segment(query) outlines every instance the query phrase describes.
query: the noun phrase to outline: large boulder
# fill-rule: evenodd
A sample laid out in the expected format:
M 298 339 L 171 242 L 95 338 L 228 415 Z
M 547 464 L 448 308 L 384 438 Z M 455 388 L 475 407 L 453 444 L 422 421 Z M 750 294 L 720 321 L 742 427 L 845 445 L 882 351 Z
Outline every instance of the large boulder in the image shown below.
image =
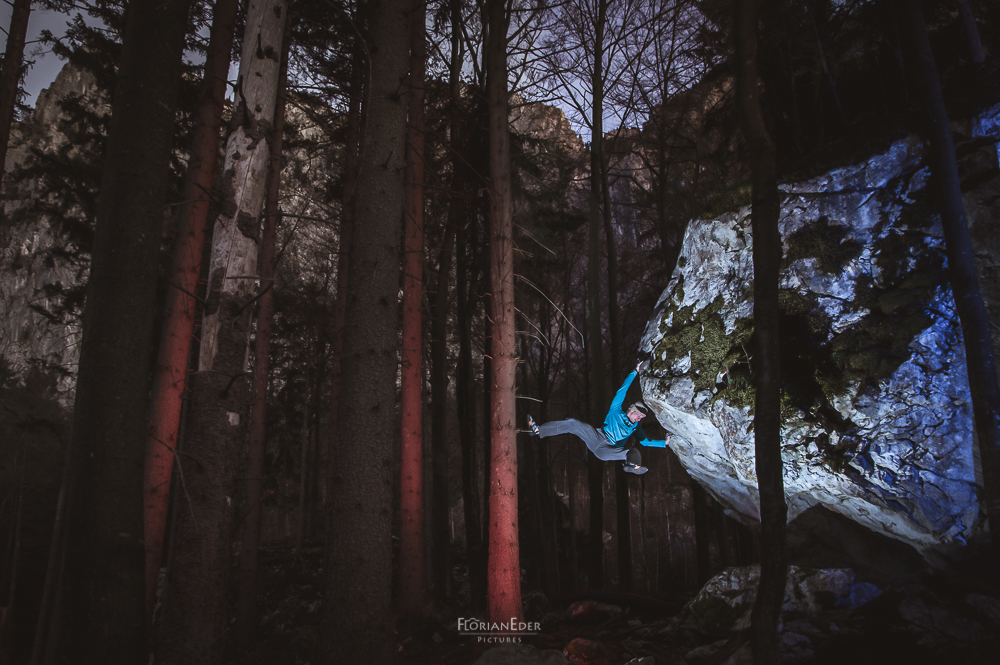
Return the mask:
M 670 629 L 721 635 L 751 627 L 751 613 L 757 594 L 760 568 L 756 566 L 728 568 L 711 579 L 671 622 Z M 883 591 L 872 583 L 858 582 L 852 569 L 809 569 L 789 566 L 781 612 L 782 618 L 816 616 L 828 610 L 855 610 L 879 596 Z
M 980 497 L 981 484 L 962 334 L 949 284 L 942 232 L 928 189 L 929 176 L 921 145 L 913 139 L 896 142 L 890 149 L 860 165 L 842 168 L 808 181 L 783 187 L 780 223 L 785 258 L 781 273 L 783 397 L 782 458 L 789 521 L 812 508 L 846 517 L 870 531 L 910 545 L 931 564 L 944 564 L 971 540 L 982 539 L 985 528 Z M 671 446 L 690 474 L 735 516 L 750 522 L 760 519 L 754 462 L 752 363 L 753 352 L 752 245 L 749 208 L 714 219 L 694 220 L 689 225 L 675 271 L 647 327 L 641 349 L 651 355 L 650 371 L 642 380 L 643 395 L 661 424 L 674 435 Z M 968 186 L 996 186 L 996 176 L 977 179 Z

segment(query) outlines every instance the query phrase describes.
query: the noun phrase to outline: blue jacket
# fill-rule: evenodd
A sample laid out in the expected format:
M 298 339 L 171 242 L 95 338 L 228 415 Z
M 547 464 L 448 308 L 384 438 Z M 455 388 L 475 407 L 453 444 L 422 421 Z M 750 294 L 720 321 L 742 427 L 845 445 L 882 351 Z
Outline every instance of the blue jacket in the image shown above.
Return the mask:
M 624 399 L 629 388 L 638 373 L 634 369 L 624 381 L 622 385 L 617 392 L 604 422 L 603 431 L 612 442 L 612 446 L 624 445 L 625 439 L 638 430 L 639 442 L 644 446 L 666 448 L 666 440 L 650 440 L 640 425 L 629 420 L 626 412 L 622 407 Z

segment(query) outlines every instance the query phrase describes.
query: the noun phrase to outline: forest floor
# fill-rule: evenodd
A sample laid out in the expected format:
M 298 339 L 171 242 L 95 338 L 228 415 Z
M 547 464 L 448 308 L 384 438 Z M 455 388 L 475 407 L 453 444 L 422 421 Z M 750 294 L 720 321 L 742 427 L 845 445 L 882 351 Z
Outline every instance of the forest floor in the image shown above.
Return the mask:
M 635 596 L 618 598 L 603 594 L 582 593 L 549 600 L 542 593 L 527 591 L 524 597 L 527 621 L 541 623 L 541 629 L 520 639 L 521 643 L 543 650 L 565 651 L 576 654 L 573 662 L 597 665 L 621 665 L 637 657 L 654 656 L 658 665 L 680 662 L 684 651 L 635 639 L 637 634 L 667 623 L 688 598 L 680 598 L 670 603 Z M 324 579 L 322 546 L 308 545 L 297 559 L 291 548 L 269 548 L 261 551 L 261 624 L 257 639 L 246 652 L 233 656 L 226 665 L 303 665 L 320 663 L 320 628 Z M 461 634 L 457 627 L 459 618 L 477 616 L 466 608 L 452 607 L 421 623 L 397 632 L 397 646 L 401 664 L 422 665 L 471 665 L 487 650 L 495 645 L 483 638 Z
M 961 576 L 926 576 L 904 588 L 888 589 L 875 600 L 852 611 L 834 609 L 817 617 L 783 616 L 782 663 L 801 665 L 885 665 L 889 663 L 993 665 L 1000 661 L 1000 584 L 987 584 L 978 572 Z M 547 599 L 541 592 L 524 589 L 525 620 L 540 623 L 540 629 L 521 638 L 521 643 L 536 649 L 562 651 L 573 665 L 713 665 L 750 660 L 746 636 L 727 631 L 676 630 L 675 618 L 691 595 L 666 600 L 596 592 Z M 313 543 L 296 556 L 291 547 L 270 547 L 261 552 L 261 624 L 255 641 L 246 652 L 234 655 L 226 665 L 318 665 L 327 661 L 321 652 L 321 625 L 324 576 L 322 546 Z M 453 606 L 420 623 L 395 630 L 400 665 L 473 665 L 493 644 L 480 637 L 460 633 L 459 619 L 477 616 L 466 607 Z M 982 612 L 960 601 L 975 597 Z M 741 656 L 726 660 L 742 644 Z M 459 580 L 459 599 L 465 594 Z M 927 635 L 938 635 L 928 643 Z

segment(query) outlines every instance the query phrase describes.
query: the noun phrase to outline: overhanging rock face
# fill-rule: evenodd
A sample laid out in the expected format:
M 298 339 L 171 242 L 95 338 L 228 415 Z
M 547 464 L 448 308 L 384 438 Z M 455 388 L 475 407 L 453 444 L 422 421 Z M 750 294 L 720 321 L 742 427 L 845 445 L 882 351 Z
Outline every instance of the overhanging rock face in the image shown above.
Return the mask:
M 939 562 L 983 532 L 970 397 L 961 331 L 947 277 L 941 227 L 926 190 L 928 175 L 917 143 L 903 141 L 862 165 L 839 169 L 814 180 L 784 187 L 780 226 L 786 259 L 781 273 L 783 410 L 782 452 L 789 521 L 812 506 L 821 505 L 874 531 L 913 545 L 928 561 Z M 752 364 L 752 244 L 749 209 L 713 220 L 695 220 L 689 225 L 678 265 L 648 325 L 641 347 L 652 355 L 650 375 L 642 379 L 643 394 L 663 426 L 675 435 L 670 445 L 692 476 L 734 513 L 752 521 L 759 518 L 754 459 Z

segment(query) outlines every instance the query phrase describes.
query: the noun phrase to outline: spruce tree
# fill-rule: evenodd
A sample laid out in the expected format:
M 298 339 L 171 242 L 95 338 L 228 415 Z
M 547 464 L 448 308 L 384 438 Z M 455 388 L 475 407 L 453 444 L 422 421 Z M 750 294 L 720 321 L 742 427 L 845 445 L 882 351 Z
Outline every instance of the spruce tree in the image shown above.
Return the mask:
M 142 445 L 145 428 L 146 392 L 153 329 L 157 267 L 181 60 L 188 10 L 187 0 L 170 0 L 159 3 L 136 3 L 127 16 L 104 167 L 85 311 L 73 427 L 73 492 L 70 540 L 72 552 L 69 596 L 73 658 L 91 662 L 140 663 L 147 661 L 143 582 L 142 514 L 141 507 Z

